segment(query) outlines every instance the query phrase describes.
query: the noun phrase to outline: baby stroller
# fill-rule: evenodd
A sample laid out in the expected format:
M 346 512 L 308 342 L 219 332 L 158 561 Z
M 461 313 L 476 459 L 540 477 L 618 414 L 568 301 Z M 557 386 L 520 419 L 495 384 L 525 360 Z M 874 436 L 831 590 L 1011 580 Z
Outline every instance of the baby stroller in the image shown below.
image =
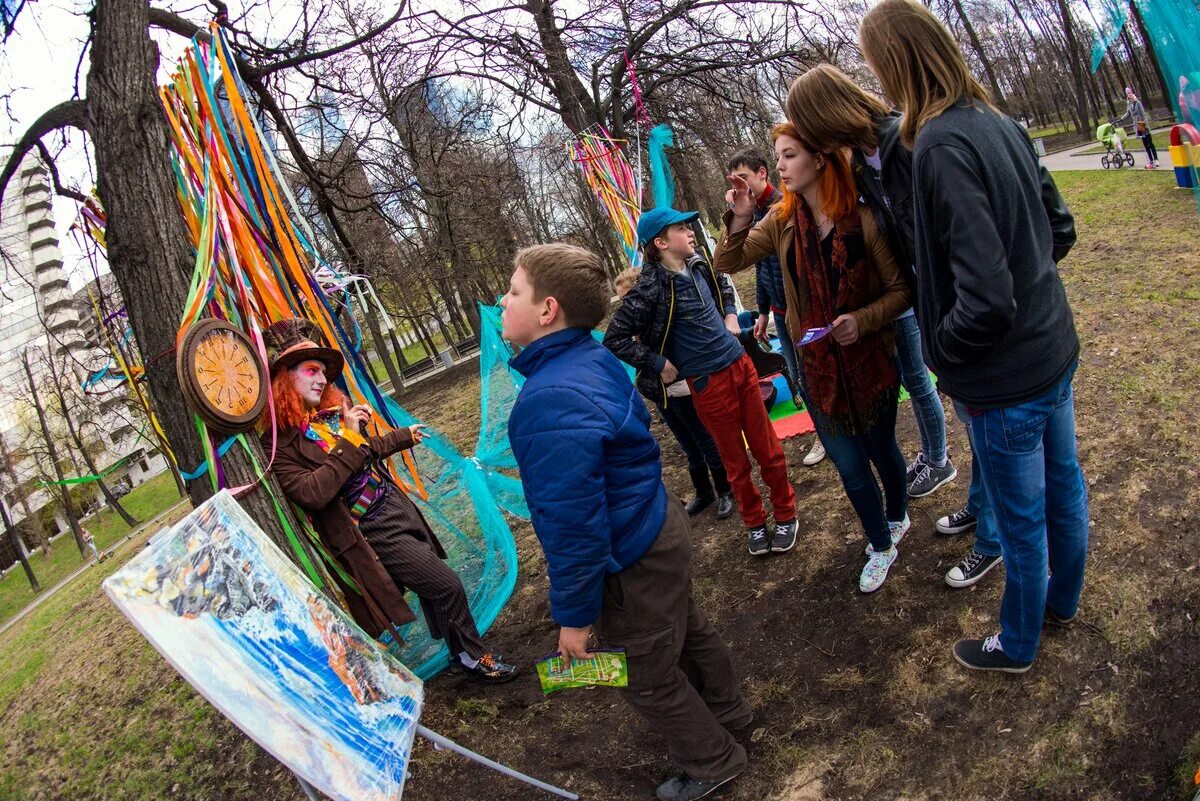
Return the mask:
M 1123 165 L 1133 167 L 1135 163 L 1133 154 L 1124 149 L 1121 129 L 1111 121 L 1101 124 L 1096 130 L 1096 139 L 1105 145 L 1106 151 L 1101 158 L 1101 164 L 1104 169 L 1120 169 Z

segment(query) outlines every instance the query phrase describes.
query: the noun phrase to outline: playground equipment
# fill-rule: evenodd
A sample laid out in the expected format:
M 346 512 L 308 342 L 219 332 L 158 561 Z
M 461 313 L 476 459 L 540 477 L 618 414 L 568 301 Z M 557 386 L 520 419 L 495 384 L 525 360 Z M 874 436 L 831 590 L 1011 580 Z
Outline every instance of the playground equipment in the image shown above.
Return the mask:
M 1170 155 L 1178 188 L 1189 189 L 1197 187 L 1196 170 L 1197 159 L 1200 158 L 1200 132 L 1190 124 L 1181 124 L 1172 127 L 1170 134 Z

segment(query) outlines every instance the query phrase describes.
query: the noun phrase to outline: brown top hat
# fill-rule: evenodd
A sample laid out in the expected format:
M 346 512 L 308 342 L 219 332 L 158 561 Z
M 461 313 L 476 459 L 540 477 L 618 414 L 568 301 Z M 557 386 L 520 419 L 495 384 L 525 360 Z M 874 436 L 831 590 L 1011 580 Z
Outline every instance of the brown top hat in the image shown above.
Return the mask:
M 292 318 L 275 322 L 263 331 L 263 338 L 267 351 L 270 375 L 274 376 L 281 370 L 289 368 L 308 360 L 320 361 L 326 366 L 326 378 L 331 382 L 340 376 L 344 367 L 344 358 L 339 351 L 323 346 L 323 335 L 315 324 L 306 319 Z

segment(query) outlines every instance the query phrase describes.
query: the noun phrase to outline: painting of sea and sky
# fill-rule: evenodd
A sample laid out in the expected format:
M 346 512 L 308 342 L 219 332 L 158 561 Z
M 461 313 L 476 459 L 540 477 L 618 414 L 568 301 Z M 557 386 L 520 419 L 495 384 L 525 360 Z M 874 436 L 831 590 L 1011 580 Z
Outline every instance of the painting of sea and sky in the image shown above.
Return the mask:
M 153 537 L 149 546 L 103 583 L 108 596 L 160 653 L 196 689 L 237 726 L 283 764 L 331 798 L 346 801 L 377 801 L 400 798 L 423 698 L 423 686 L 419 679 L 384 650 L 321 592 L 282 553 L 225 490 L 203 504 L 174 527 Z

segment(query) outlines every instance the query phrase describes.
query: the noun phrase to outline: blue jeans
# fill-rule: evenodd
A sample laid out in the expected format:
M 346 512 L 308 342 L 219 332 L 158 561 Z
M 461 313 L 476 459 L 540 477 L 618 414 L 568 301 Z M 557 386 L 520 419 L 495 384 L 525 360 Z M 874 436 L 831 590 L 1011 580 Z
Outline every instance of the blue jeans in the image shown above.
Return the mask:
M 975 528 L 973 550 L 987 556 L 999 556 L 1003 554 L 997 531 L 994 514 L 983 483 L 982 475 L 978 466 L 973 442 L 971 448 L 972 453 L 971 476 L 968 493 L 967 511 L 976 517 L 977 523 Z M 971 438 L 970 416 L 965 406 L 955 402 L 955 410 L 959 420 L 964 422 L 969 442 Z
M 787 327 L 785 314 L 772 311 L 772 315 L 780 344 L 780 350 L 787 366 L 789 384 L 795 397 L 800 385 L 798 356 L 795 347 L 794 341 Z
M 993 509 L 1006 568 L 1006 584 L 1000 612 L 1000 644 L 1007 656 L 1018 661 L 1031 661 L 1036 656 L 1046 607 L 1067 618 L 1076 614 L 1083 583 L 1088 537 L 1088 510 L 1086 484 L 1077 458 L 1072 386 L 1074 366 L 1055 387 L 1031 401 L 1006 408 L 986 410 L 968 418 L 975 449 L 976 462 Z
M 943 407 L 923 359 L 920 330 L 914 313 L 895 320 L 897 354 L 901 380 L 910 397 L 920 436 L 922 453 L 934 464 L 943 464 L 947 456 L 945 416 Z
M 825 418 L 805 399 L 817 433 L 838 472 L 847 495 L 858 516 L 870 543 L 878 552 L 892 548 L 888 521 L 901 522 L 907 514 L 906 464 L 895 438 L 896 403 L 892 403 L 879 421 L 866 434 L 850 434 L 830 433 Z M 871 468 L 873 463 L 883 485 L 883 494 L 881 498 L 879 485 Z

